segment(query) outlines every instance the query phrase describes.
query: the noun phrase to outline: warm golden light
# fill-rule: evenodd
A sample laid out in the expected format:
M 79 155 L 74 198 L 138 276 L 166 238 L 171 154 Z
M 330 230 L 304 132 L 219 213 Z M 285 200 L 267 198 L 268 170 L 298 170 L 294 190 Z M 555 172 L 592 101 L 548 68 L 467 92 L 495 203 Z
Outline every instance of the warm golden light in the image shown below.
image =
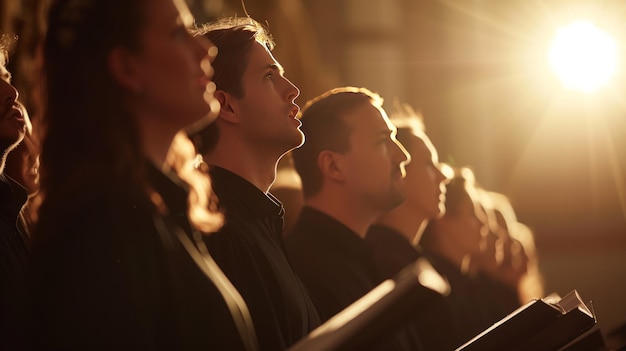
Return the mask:
M 607 84 L 615 73 L 617 58 L 617 49 L 615 41 L 605 32 L 601 30 L 589 21 L 577 21 L 559 30 L 552 44 L 549 55 L 550 65 L 565 86 L 573 90 L 592 92 Z

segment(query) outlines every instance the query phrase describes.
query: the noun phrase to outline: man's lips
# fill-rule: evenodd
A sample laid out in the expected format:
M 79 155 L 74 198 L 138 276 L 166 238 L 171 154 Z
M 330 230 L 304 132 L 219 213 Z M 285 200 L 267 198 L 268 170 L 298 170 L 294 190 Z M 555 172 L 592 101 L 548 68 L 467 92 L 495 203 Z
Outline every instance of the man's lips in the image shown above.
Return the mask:
M 298 114 L 300 110 L 300 108 L 297 104 L 293 103 L 292 106 L 292 108 L 289 115 L 290 118 L 297 118 Z

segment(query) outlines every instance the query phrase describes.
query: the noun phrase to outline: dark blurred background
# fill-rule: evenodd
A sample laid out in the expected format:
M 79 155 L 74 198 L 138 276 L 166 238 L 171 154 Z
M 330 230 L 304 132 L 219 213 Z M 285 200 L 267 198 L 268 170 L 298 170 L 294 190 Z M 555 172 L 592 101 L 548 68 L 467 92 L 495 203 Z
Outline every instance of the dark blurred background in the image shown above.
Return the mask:
M 600 327 L 606 332 L 626 322 L 626 100 L 622 97 L 626 83 L 626 2 L 595 0 L 312 0 L 246 0 L 245 5 L 251 17 L 268 24 L 277 44 L 274 54 L 286 69 L 286 74 L 301 90 L 300 105 L 328 89 L 341 85 L 364 86 L 381 94 L 389 104 L 395 99 L 410 104 L 424 115 L 427 130 L 443 161 L 473 168 L 480 183 L 489 190 L 501 192 L 510 197 L 520 220 L 534 231 L 547 292 L 566 293 L 576 288 L 586 301 L 592 300 Z M 618 47 L 617 71 L 610 85 L 592 94 L 572 92 L 563 88 L 547 64 L 547 51 L 558 28 L 577 18 L 590 20 L 613 37 Z M 3 32 L 16 32 L 21 37 L 9 64 L 28 107 L 36 120 L 39 111 L 36 98 L 37 64 L 37 42 L 42 32 L 46 0 L 1 0 L 0 17 Z M 227 15 L 245 16 L 240 0 L 187 0 L 199 23 Z

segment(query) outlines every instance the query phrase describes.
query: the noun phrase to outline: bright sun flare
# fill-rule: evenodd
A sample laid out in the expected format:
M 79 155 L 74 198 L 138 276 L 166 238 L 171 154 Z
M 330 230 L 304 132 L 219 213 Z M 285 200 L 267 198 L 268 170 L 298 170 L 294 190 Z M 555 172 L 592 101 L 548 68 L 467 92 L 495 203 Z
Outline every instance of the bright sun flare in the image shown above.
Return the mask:
M 592 23 L 588 21 L 576 21 L 559 30 L 552 44 L 549 55 L 549 61 L 552 68 L 557 74 L 563 84 L 569 89 L 587 92 L 592 92 L 607 84 L 615 73 L 617 60 L 617 49 L 615 41 L 605 32 L 599 29 Z

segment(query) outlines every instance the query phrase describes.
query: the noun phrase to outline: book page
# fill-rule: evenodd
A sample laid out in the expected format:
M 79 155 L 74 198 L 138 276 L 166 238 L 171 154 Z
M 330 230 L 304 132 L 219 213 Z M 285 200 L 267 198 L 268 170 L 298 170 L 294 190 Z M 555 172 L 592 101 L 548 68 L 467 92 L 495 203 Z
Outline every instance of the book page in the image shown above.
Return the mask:
M 563 297 L 557 304 L 559 306 L 563 309 L 564 313 L 567 313 L 571 311 L 576 308 L 578 308 L 590 316 L 595 318 L 593 312 L 589 308 L 582 300 L 577 290 L 573 290 Z
M 562 298 L 558 293 L 554 292 L 540 299 L 546 303 L 554 305 L 558 305 L 559 302 Z

